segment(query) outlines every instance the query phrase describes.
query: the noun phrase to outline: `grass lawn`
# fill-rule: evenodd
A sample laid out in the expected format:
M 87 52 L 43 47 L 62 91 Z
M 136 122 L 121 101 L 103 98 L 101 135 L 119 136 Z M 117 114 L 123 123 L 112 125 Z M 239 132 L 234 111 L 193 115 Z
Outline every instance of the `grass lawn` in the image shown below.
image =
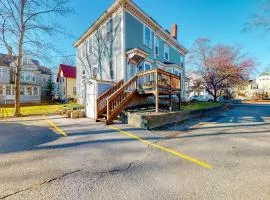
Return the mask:
M 55 105 L 41 105 L 23 106 L 21 108 L 21 114 L 25 116 L 34 115 L 43 115 L 52 114 L 56 112 L 58 110 L 64 108 L 65 104 L 57 104 Z M 6 108 L 8 116 L 4 115 L 6 116 L 4 117 L 12 117 L 14 113 L 14 108 Z M 2 112 L 1 110 L 0 117 L 2 116 Z
M 217 102 L 195 102 L 197 103 L 193 103 L 186 105 L 182 105 L 181 110 L 186 111 L 184 112 L 188 112 L 192 111 L 205 109 L 210 108 L 221 106 L 224 104 Z

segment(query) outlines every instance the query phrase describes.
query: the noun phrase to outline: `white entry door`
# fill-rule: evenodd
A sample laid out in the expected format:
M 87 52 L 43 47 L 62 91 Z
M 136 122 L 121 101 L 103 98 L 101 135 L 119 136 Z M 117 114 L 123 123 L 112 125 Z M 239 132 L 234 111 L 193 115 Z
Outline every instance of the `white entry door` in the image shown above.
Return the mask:
M 85 92 L 85 104 L 86 116 L 89 118 L 95 119 L 96 117 L 96 103 L 97 93 L 95 85 L 97 84 L 93 83 L 86 83 Z

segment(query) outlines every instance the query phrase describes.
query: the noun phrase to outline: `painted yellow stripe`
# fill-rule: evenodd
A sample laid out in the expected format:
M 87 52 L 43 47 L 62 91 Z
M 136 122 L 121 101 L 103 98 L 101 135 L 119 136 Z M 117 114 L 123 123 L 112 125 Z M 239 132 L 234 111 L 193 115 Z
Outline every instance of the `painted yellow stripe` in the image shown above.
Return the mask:
M 207 163 L 181 153 L 168 148 L 162 146 L 148 141 L 141 138 L 136 135 L 119 129 L 113 126 L 109 126 L 110 128 L 128 136 L 135 139 L 140 141 L 141 142 L 156 148 L 169 153 L 176 156 L 188 161 L 189 161 L 205 168 L 210 169 L 213 167 L 211 165 Z
M 49 123 L 56 133 L 66 137 L 67 135 L 62 129 L 55 125 L 52 121 L 47 118 L 48 117 L 43 116 L 44 119 Z

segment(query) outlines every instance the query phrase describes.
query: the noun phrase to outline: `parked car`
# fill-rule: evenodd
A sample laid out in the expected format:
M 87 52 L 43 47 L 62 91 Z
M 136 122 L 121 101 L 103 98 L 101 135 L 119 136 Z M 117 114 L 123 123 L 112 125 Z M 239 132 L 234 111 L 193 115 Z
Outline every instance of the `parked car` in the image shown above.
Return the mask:
M 197 95 L 193 95 L 195 96 L 190 97 L 190 101 L 193 102 L 198 102 L 196 101 L 201 102 L 213 102 L 214 100 L 212 96 Z

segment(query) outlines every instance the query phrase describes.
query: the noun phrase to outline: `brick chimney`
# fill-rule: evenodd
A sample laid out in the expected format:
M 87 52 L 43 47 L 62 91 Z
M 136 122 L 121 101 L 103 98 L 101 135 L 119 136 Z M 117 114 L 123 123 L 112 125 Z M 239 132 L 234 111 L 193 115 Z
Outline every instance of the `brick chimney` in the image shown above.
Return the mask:
M 172 24 L 171 32 L 171 36 L 175 38 L 177 40 L 178 31 L 178 27 L 177 24 Z

